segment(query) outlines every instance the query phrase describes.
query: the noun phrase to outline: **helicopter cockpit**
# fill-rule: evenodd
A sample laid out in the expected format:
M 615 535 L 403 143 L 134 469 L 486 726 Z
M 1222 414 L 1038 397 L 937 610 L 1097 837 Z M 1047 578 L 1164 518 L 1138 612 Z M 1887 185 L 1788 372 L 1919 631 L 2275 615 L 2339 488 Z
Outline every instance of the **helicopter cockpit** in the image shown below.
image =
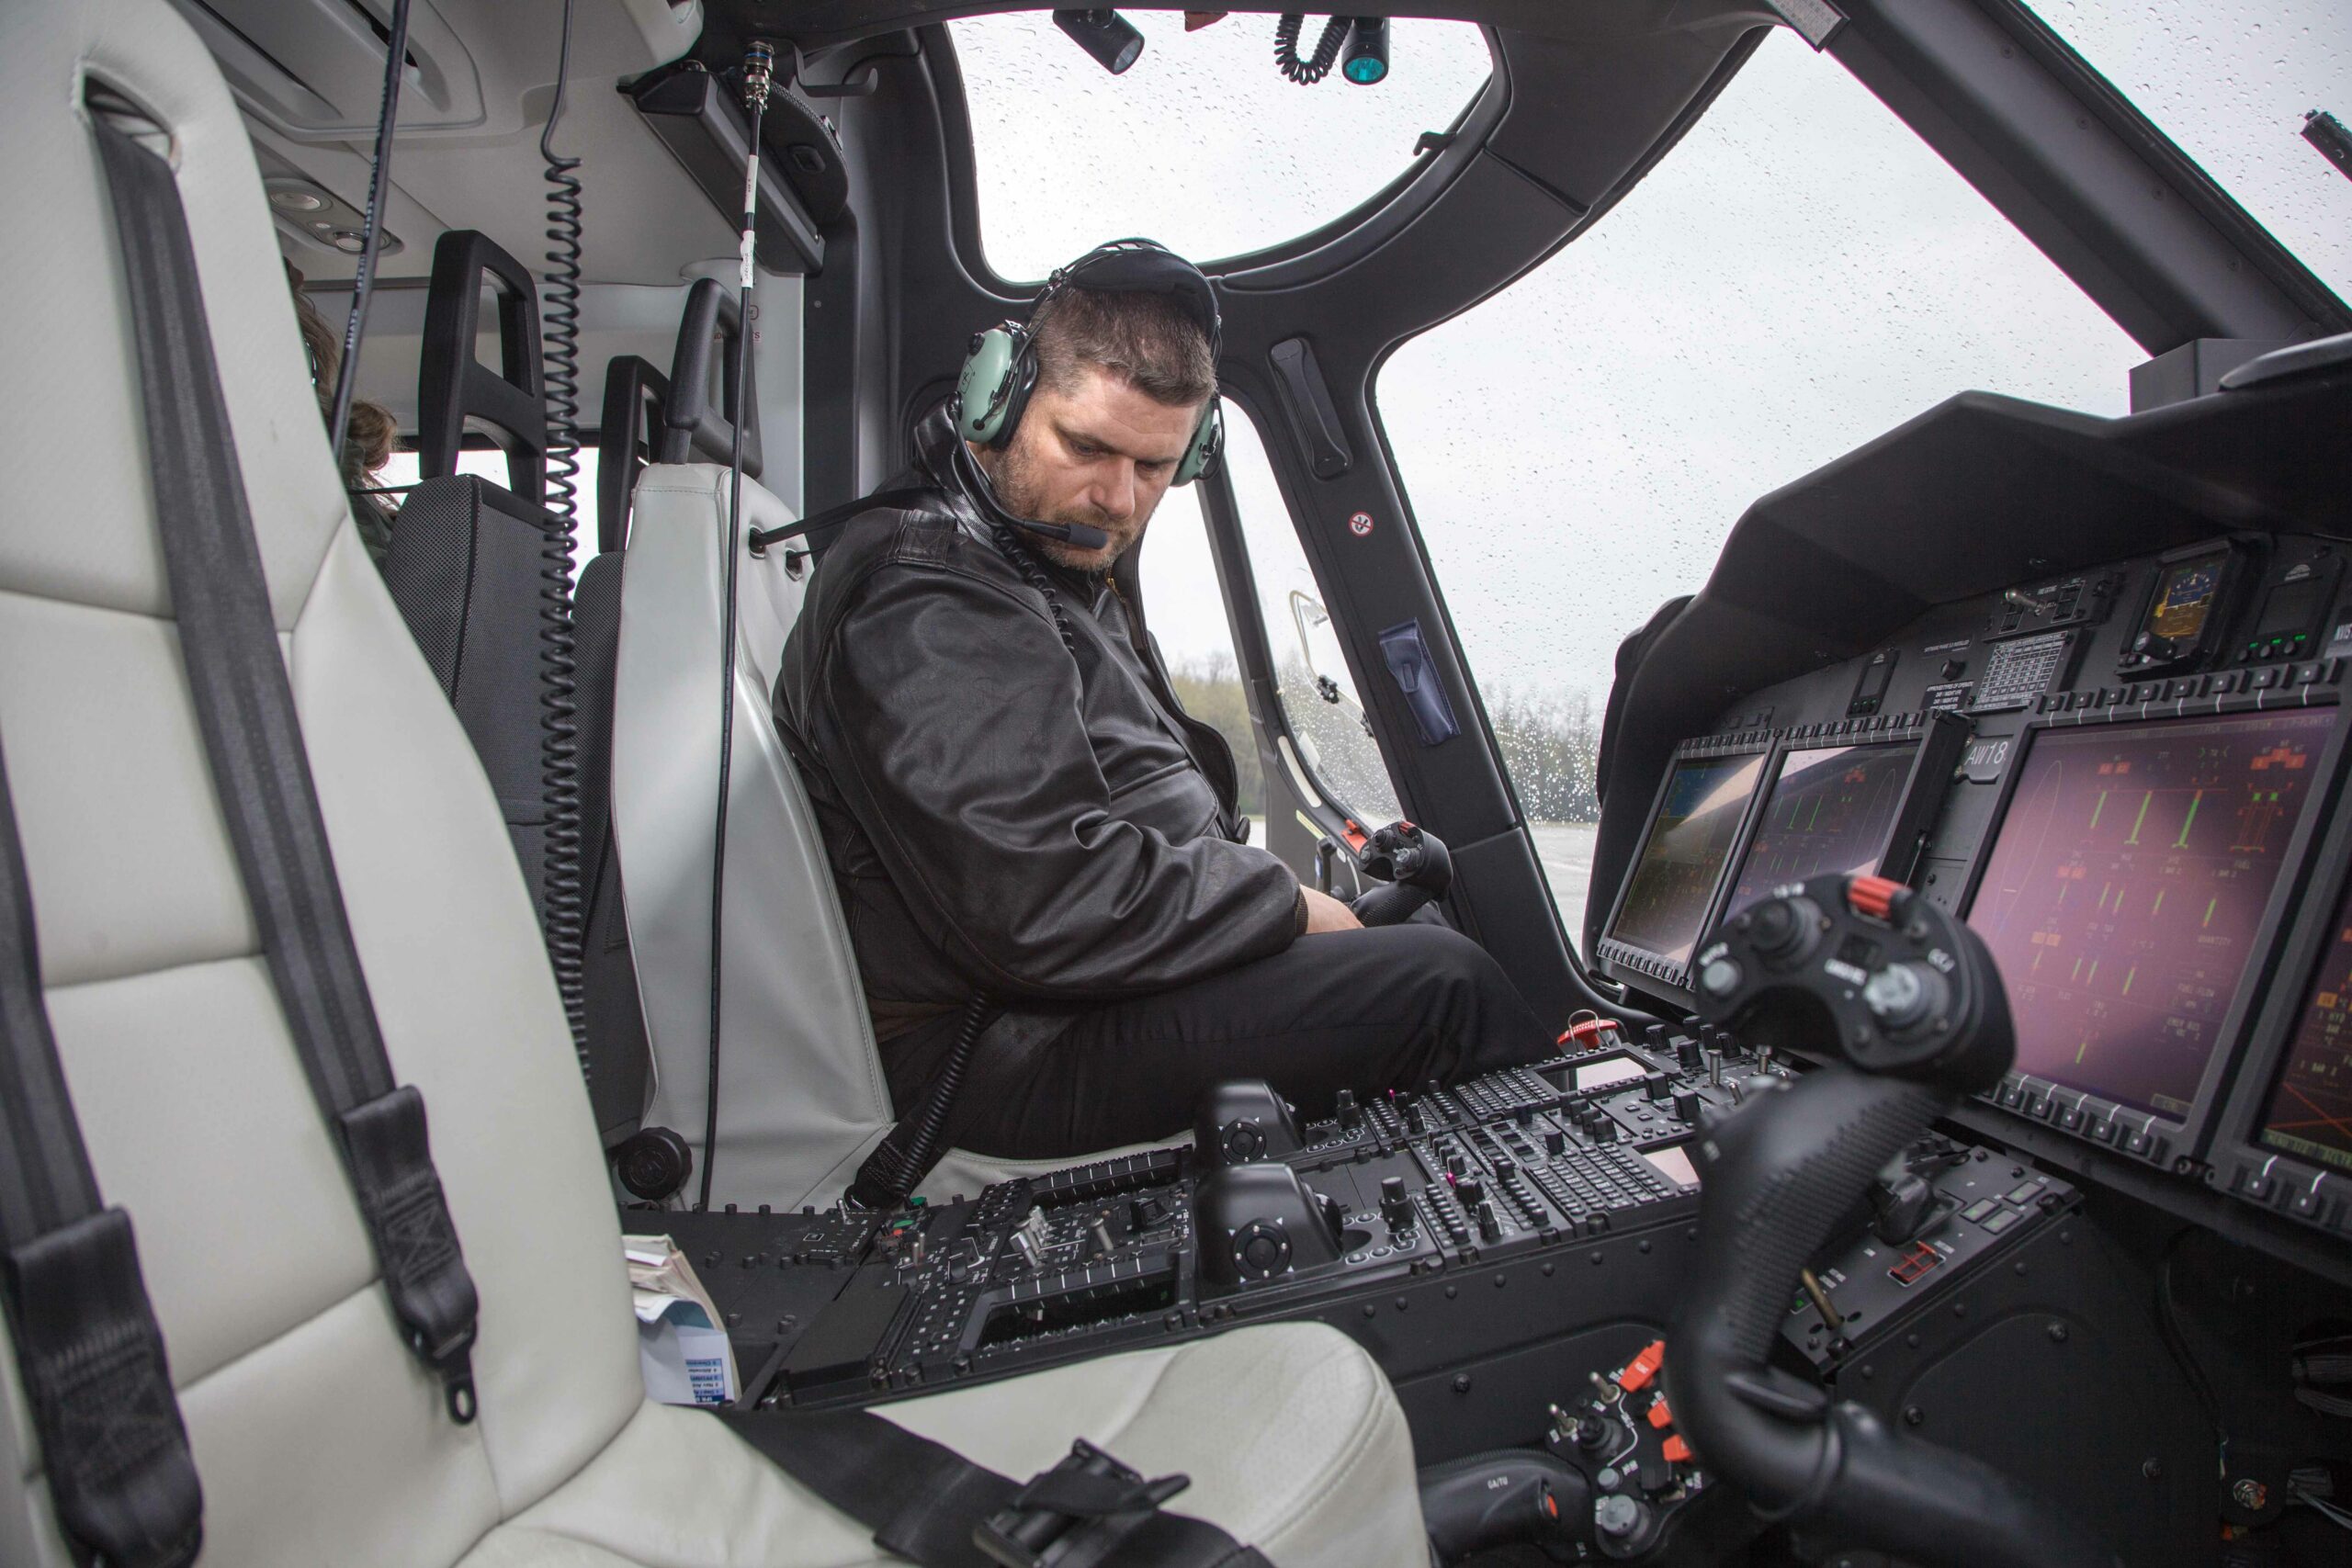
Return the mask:
M 2352 581 L 2351 24 L 2319 0 L 2215 16 L 2010 0 L 1457 0 L 1396 17 L 849 0 L 0 0 L 0 179 L 12 461 L 0 479 L 0 1444 L 13 1466 L 0 1562 L 1103 1568 L 1962 1565 L 2304 1568 L 2352 1561 Z M 1247 1077 L 1150 1111 L 1155 1136 L 1048 1159 L 958 1145 L 956 1069 L 895 1095 L 805 760 L 770 716 L 788 643 L 842 529 L 908 467 L 920 427 L 1069 257 L 1131 232 L 1190 256 L 1214 296 L 1218 446 L 1110 575 L 1187 716 L 1227 739 L 1248 840 L 1368 923 L 1439 922 L 1490 955 L 1557 1037 L 1524 1066 L 1309 1097 Z

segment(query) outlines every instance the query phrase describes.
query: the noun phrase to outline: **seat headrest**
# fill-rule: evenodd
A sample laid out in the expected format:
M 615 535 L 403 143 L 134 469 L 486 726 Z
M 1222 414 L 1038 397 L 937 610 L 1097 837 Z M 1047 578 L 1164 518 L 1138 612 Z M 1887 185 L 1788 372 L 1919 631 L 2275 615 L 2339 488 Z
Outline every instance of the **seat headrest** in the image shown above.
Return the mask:
M 182 193 L 232 430 L 279 628 L 289 628 L 347 508 L 318 410 L 247 131 L 226 86 L 187 23 L 152 0 L 88 0 L 74 7 L 20 4 L 0 7 L 0 271 L 13 289 L 41 296 L 43 309 L 6 312 L 0 350 L 36 387 L 12 403 L 9 436 L 17 458 L 0 471 L 0 588 L 157 615 L 169 607 L 141 447 L 143 427 L 114 226 L 90 124 L 92 98 L 130 110 L 129 129 L 166 148 Z

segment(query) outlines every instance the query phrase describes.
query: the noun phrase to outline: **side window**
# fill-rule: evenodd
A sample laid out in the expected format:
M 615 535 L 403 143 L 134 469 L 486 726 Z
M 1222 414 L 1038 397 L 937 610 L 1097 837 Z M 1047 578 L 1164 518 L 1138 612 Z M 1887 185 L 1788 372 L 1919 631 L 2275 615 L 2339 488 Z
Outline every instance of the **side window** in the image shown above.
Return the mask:
M 1245 411 L 1227 399 L 1225 464 L 1234 488 L 1283 713 L 1306 769 L 1322 785 L 1316 795 L 1369 828 L 1402 816 L 1385 764 L 1368 727 L 1337 637 L 1259 437 Z M 1218 728 L 1234 749 L 1242 776 L 1243 810 L 1260 821 L 1253 841 L 1266 843 L 1267 815 L 1291 816 L 1295 785 L 1264 780 L 1243 678 L 1196 486 L 1169 491 L 1148 527 L 1142 561 L 1148 620 L 1188 711 Z
M 1238 776 L 1238 807 L 1254 823 L 1251 843 L 1265 844 L 1267 803 L 1259 753 L 1233 632 L 1225 612 L 1215 558 L 1196 485 L 1167 491 L 1148 526 L 1140 558 L 1147 619 L 1183 708 L 1193 717 L 1216 727 L 1232 750 Z
M 2107 414 L 2125 412 L 2129 370 L 2143 355 L 2109 319 L 1838 64 L 1777 28 L 1682 141 L 1593 229 L 1505 290 L 1401 346 L 1379 372 L 1377 409 L 1567 931 L 1582 933 L 1596 818 L 1594 750 L 1617 646 L 1666 600 L 1703 586 L 1724 538 L 1750 502 L 1963 389 L 1983 389 Z
M 1240 406 L 1227 399 L 1226 457 L 1258 592 L 1259 608 L 1272 655 L 1278 702 L 1308 768 L 1318 777 L 1341 812 L 1371 829 L 1403 816 L 1388 770 L 1341 651 L 1340 639 L 1254 424 Z

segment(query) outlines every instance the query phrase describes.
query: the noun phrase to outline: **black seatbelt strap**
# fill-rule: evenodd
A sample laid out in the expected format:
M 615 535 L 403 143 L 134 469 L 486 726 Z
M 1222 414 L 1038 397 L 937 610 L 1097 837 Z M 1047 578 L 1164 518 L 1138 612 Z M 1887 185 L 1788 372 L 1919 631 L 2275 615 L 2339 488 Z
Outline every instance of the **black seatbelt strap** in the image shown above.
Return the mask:
M 923 1568 L 1272 1568 L 1263 1556 L 1207 1520 L 1163 1511 L 1161 1505 L 1190 1483 L 1182 1474 L 1149 1481 L 1082 1439 L 1060 1464 L 1021 1484 L 870 1412 L 723 1411 L 720 1418 L 772 1462 L 829 1504 L 872 1529 L 876 1545 Z
M 278 640 L 211 345 L 184 211 L 170 167 L 102 118 L 93 118 L 115 209 L 141 370 L 141 398 L 164 557 L 188 679 L 209 765 L 277 994 L 311 1087 L 342 1156 L 396 1317 L 413 1351 L 442 1379 L 451 1416 L 463 1424 L 475 1413 L 470 1362 L 478 1301 L 429 1152 L 424 1100 L 413 1086 L 396 1086 L 345 909 Z
M 119 1208 L 103 1208 L 58 1056 L 40 980 L 30 890 L 4 766 L 0 761 L 0 1242 L 6 1246 L 5 1300 L 17 1358 L 60 1528 L 70 1543 L 114 1568 L 174 1568 L 194 1562 L 201 1541 L 201 1495 L 158 1329 L 144 1287 L 129 1216 Z

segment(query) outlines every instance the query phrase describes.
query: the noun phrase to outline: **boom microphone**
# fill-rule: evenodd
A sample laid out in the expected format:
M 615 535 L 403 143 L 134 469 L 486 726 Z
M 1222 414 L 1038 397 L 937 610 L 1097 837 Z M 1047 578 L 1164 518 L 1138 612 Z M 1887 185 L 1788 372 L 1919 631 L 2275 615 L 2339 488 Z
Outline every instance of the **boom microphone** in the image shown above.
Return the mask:
M 1091 550 L 1104 548 L 1109 543 L 1108 534 L 1089 525 L 1046 522 L 1021 517 L 1003 504 L 989 475 L 966 446 L 956 454 L 955 469 L 996 519 L 1014 527 L 1069 544 L 1080 549 Z
M 1092 550 L 1103 548 L 1110 542 L 1107 533 L 1090 525 L 1045 522 L 1022 518 L 1007 513 L 1005 517 L 1013 526 L 1069 544 L 1080 549 Z

